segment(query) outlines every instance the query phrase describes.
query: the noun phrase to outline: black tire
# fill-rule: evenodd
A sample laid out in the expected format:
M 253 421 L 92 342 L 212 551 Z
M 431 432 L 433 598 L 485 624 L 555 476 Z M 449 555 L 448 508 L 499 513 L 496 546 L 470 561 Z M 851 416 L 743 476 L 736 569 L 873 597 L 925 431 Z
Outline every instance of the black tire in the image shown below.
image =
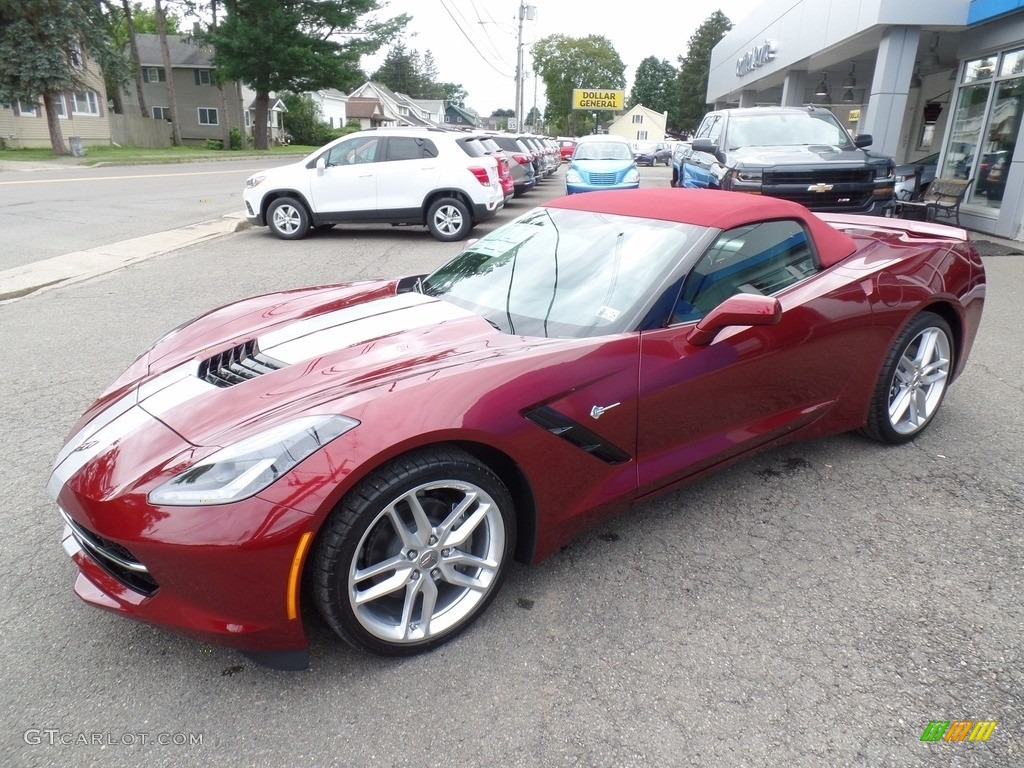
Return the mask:
M 268 208 L 266 218 L 268 227 L 273 234 L 282 239 L 289 240 L 297 240 L 305 237 L 310 228 L 310 216 L 303 203 L 293 197 L 282 197 L 274 200 Z
M 950 326 L 943 318 L 931 312 L 925 311 L 916 316 L 898 335 L 881 369 L 870 406 L 867 424 L 861 431 L 870 438 L 890 444 L 901 444 L 912 440 L 924 431 L 937 413 L 944 397 L 955 365 L 955 346 Z
M 473 623 L 495 597 L 506 575 L 515 547 L 516 526 L 512 498 L 501 481 L 488 467 L 458 448 L 439 446 L 415 451 L 397 458 L 375 470 L 344 497 L 324 525 L 313 553 L 311 584 L 316 607 L 336 633 L 355 648 L 386 656 L 412 655 L 446 642 Z M 422 512 L 422 529 L 415 518 Z
M 453 197 L 439 198 L 430 207 L 427 214 L 427 226 L 433 236 L 443 242 L 452 242 L 465 238 L 472 228 L 473 224 L 469 210 L 461 200 Z

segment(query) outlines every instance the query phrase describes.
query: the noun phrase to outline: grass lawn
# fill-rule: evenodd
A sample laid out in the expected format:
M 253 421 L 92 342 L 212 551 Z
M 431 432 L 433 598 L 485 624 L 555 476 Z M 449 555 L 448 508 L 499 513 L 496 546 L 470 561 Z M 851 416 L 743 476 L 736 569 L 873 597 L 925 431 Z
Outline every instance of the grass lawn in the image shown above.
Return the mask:
M 87 146 L 85 158 L 74 158 L 70 156 L 55 156 L 50 149 L 0 149 L 0 161 L 16 161 L 41 162 L 58 160 L 77 165 L 95 165 L 100 163 L 123 164 L 168 163 L 204 160 L 221 160 L 248 157 L 270 158 L 306 155 L 317 148 L 310 146 L 291 145 L 287 146 L 276 146 L 269 150 L 224 151 L 188 146 L 153 149 L 107 146 Z

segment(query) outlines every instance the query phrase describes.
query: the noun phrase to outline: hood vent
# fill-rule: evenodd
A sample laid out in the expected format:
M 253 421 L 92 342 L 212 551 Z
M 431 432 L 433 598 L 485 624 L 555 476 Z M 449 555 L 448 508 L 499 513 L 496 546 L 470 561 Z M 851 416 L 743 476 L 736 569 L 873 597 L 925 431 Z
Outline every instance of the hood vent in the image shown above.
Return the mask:
M 261 353 L 258 348 L 257 341 L 253 339 L 231 348 L 201 362 L 197 373 L 197 377 L 219 387 L 229 387 L 285 367 L 284 363 Z

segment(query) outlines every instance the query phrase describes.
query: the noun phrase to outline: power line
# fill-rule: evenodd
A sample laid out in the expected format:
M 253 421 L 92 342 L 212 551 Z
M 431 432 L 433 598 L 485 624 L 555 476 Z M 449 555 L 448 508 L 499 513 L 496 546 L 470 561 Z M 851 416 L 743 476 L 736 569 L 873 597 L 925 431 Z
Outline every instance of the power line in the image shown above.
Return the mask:
M 449 15 L 455 25 L 484 62 L 503 77 L 512 77 L 508 73 L 503 71 L 494 65 L 480 49 L 472 38 L 462 26 L 449 7 L 445 0 L 440 0 L 441 4 Z

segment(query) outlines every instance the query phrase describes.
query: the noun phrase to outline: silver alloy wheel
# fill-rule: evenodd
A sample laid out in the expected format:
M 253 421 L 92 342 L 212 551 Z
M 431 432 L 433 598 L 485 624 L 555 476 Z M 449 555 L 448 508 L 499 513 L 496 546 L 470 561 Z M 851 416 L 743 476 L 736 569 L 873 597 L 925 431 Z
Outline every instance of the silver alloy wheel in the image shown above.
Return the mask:
M 940 404 L 949 380 L 951 354 L 949 338 L 939 327 L 927 327 L 922 329 L 906 348 L 899 360 L 889 388 L 888 409 L 890 425 L 898 434 L 907 435 L 919 431 L 931 418 Z
M 283 234 L 287 235 L 291 235 L 297 232 L 302 224 L 302 220 L 303 212 L 293 205 L 285 203 L 277 207 L 273 213 L 273 221 L 275 228 Z
M 451 630 L 471 616 L 479 604 L 486 599 L 501 570 L 506 532 L 499 506 L 486 491 L 472 483 L 450 479 L 421 484 L 386 506 L 366 529 L 357 546 L 348 575 L 349 602 L 356 619 L 367 632 L 380 639 L 396 643 L 421 643 Z
M 443 235 L 452 236 L 456 236 L 462 230 L 465 225 L 463 214 L 459 208 L 448 203 L 437 208 L 433 215 L 434 228 Z

